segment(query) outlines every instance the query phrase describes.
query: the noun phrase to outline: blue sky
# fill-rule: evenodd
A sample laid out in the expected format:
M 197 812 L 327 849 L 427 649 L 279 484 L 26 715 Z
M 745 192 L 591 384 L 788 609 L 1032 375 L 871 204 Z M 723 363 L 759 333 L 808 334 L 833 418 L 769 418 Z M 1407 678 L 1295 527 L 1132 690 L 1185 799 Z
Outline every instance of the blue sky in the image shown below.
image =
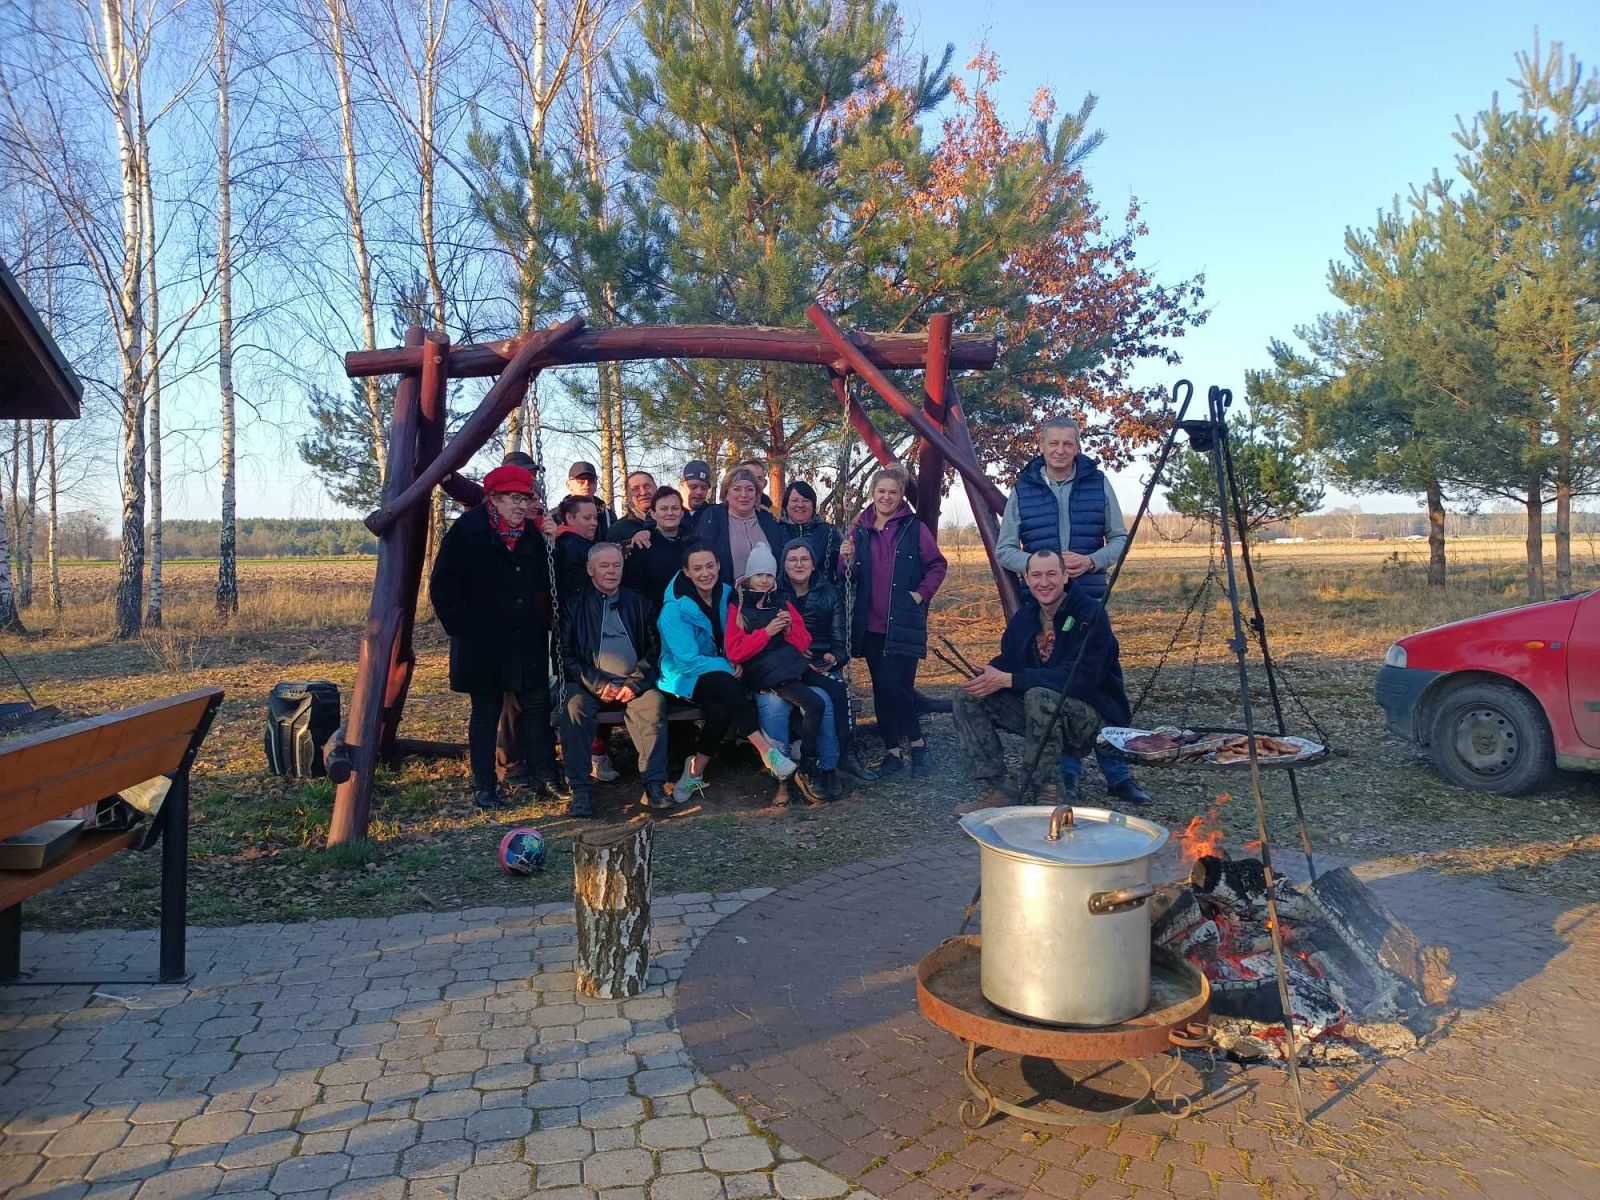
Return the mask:
M 1087 173 L 1106 214 L 1119 215 L 1129 194 L 1138 196 L 1149 231 L 1140 256 L 1161 277 L 1173 279 L 1204 271 L 1211 315 L 1206 325 L 1181 341 L 1182 366 L 1152 368 L 1140 382 L 1223 384 L 1242 394 L 1243 372 L 1263 363 L 1266 344 L 1329 307 L 1324 279 L 1348 225 L 1366 225 L 1395 194 L 1453 163 L 1456 120 L 1484 108 L 1497 88 L 1506 97 L 1517 51 L 1531 48 L 1536 31 L 1591 64 L 1600 65 L 1600 14 L 1593 0 L 1538 0 L 1526 7 L 1467 0 L 1380 4 L 1366 0 L 1336 6 L 1289 3 L 1026 3 L 1021 0 L 903 0 L 908 40 L 935 57 L 954 42 L 958 68 L 985 42 L 1006 72 L 997 89 L 1006 119 L 1020 124 L 1036 87 L 1050 86 L 1066 111 L 1090 91 L 1100 97 L 1094 123 L 1108 136 L 1088 162 Z M 292 429 L 246 428 L 240 471 L 240 512 L 247 515 L 342 515 L 293 454 Z M 202 468 L 168 482 L 168 515 L 212 516 L 216 511 L 214 478 Z M 592 449 L 557 437 L 549 448 L 552 461 L 592 456 Z M 1413 509 L 1409 496 L 1359 497 L 1368 511 Z M 1140 495 L 1139 468 L 1117 477 L 1125 508 Z M 965 498 L 955 489 L 951 515 L 965 512 Z M 1349 501 L 1330 490 L 1328 506 Z
M 1593 1 L 1539 0 L 1525 6 L 1472 0 L 1327 5 L 1295 3 L 1027 3 L 1020 0 L 923 0 L 901 6 L 910 36 L 932 55 L 953 41 L 959 65 L 985 40 L 1006 72 L 998 93 L 1007 112 L 1022 114 L 1036 86 L 1051 86 L 1065 111 L 1089 91 L 1100 97 L 1094 120 L 1107 139 L 1088 162 L 1087 174 L 1106 211 L 1115 213 L 1129 194 L 1138 196 L 1150 232 L 1141 255 L 1162 276 L 1176 278 L 1204 270 L 1212 313 L 1206 325 L 1182 340 L 1182 368 L 1159 370 L 1154 379 L 1192 378 L 1201 393 L 1213 382 L 1242 393 L 1244 371 L 1262 365 L 1268 338 L 1285 335 L 1331 306 L 1324 281 L 1348 226 L 1370 224 L 1378 208 L 1454 160 L 1456 120 L 1486 108 L 1495 90 L 1508 99 L 1516 52 L 1557 40 L 1591 67 L 1600 66 L 1600 8 Z M 1368 511 L 1411 509 L 1411 497 L 1360 497 Z M 1139 492 L 1138 470 L 1118 477 L 1125 506 L 1131 507 Z M 1347 500 L 1330 492 L 1328 505 Z

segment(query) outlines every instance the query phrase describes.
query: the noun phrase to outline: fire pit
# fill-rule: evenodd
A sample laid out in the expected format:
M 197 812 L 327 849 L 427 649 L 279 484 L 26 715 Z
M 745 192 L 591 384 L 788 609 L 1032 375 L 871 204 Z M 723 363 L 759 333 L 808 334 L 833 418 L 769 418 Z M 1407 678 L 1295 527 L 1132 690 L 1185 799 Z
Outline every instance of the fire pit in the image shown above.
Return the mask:
M 960 1120 L 969 1128 L 978 1129 L 999 1112 L 1026 1120 L 1060 1126 L 1115 1123 L 1152 1102 L 1172 1101 L 1180 1114 L 1189 1111 L 1189 1097 L 1162 1095 L 1181 1062 L 1183 1048 L 1206 1049 L 1210 1044 L 1207 1020 L 1211 993 L 1205 976 L 1180 956 L 1158 948 L 1151 953 L 1150 1001 L 1143 1012 L 1125 1021 L 1098 1028 L 1068 1028 L 1034 1022 L 999 1009 L 984 997 L 980 976 L 981 938 L 969 935 L 951 938 L 923 958 L 917 970 L 917 1004 L 925 1017 L 963 1042 L 967 1050 L 964 1079 L 974 1099 L 963 1103 Z M 1127 1065 L 1141 1081 L 1143 1091 L 1112 1108 L 1077 1107 L 1065 1114 L 1003 1100 L 977 1073 L 978 1056 L 992 1050 L 1051 1061 Z M 1158 1079 L 1140 1060 L 1168 1052 L 1172 1061 Z
M 1324 873 L 1303 888 L 1276 874 L 1273 889 L 1301 1059 L 1310 1063 L 1354 1061 L 1370 1053 L 1391 1053 L 1415 1047 L 1418 1031 L 1434 1024 L 1434 1010 L 1447 1003 L 1456 981 L 1446 948 L 1423 945 L 1349 870 L 1342 868 Z M 1195 858 L 1188 879 L 1157 889 L 1152 944 L 1178 954 L 1206 975 L 1213 993 L 1217 1046 L 1241 1058 L 1283 1057 L 1285 1020 L 1272 953 L 1265 866 L 1258 858 L 1226 858 L 1219 850 Z

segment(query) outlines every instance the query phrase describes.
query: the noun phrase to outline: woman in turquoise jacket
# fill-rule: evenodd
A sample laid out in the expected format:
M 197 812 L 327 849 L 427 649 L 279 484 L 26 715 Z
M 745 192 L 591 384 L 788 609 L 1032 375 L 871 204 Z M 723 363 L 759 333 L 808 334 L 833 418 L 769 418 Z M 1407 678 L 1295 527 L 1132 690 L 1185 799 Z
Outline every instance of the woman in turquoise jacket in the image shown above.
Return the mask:
M 685 564 L 666 589 L 658 622 L 662 646 L 659 686 L 662 691 L 695 704 L 701 710 L 702 722 L 694 748 L 675 787 L 674 799 L 681 804 L 705 787 L 703 775 L 710 759 L 731 729 L 754 746 L 766 767 L 782 781 L 795 772 L 796 765 L 761 732 L 755 699 L 738 678 L 740 671 L 724 655 L 724 627 L 733 589 L 719 580 L 720 562 L 713 547 L 693 539 L 685 549 Z

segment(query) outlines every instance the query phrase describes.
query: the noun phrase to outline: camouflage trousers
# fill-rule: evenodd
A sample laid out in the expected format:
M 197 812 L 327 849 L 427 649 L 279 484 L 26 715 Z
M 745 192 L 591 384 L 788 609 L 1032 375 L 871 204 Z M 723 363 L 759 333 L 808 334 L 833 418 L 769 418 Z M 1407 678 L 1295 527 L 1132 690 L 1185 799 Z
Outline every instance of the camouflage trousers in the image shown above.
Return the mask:
M 960 747 L 977 782 L 994 786 L 1006 776 L 1006 766 L 1000 731 L 1023 737 L 1023 766 L 1030 762 L 1043 739 L 1044 745 L 1039 758 L 1041 780 L 1054 780 L 1058 768 L 1056 764 L 1064 753 L 1084 753 L 1091 749 L 1104 722 L 1091 706 L 1074 698 L 1066 698 L 1060 721 L 1052 721 L 1059 692 L 1039 686 L 1022 694 L 1011 688 L 977 700 L 959 692 L 954 699 L 953 715 Z

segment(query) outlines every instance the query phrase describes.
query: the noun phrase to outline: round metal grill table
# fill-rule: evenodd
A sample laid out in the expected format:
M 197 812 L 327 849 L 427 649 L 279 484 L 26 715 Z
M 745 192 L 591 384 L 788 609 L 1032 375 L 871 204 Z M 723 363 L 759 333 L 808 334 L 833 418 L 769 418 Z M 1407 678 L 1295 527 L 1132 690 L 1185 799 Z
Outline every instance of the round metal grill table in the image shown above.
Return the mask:
M 1152 948 L 1151 1004 L 1141 1015 L 1116 1025 L 1092 1028 L 1052 1026 L 1033 1022 L 998 1009 L 983 997 L 980 982 L 980 936 L 952 937 L 924 957 L 917 968 L 917 1007 L 927 1019 L 967 1045 L 964 1079 L 974 1098 L 962 1104 L 961 1120 L 968 1128 L 980 1128 L 998 1112 L 1030 1121 L 1059 1126 L 1114 1123 L 1139 1110 L 1165 1087 L 1181 1063 L 1182 1049 L 1210 1049 L 1209 1015 L 1210 993 L 1207 978 L 1188 962 L 1160 948 Z M 990 1050 L 1057 1062 L 1125 1064 L 1143 1082 L 1144 1092 L 1119 1107 L 1058 1113 L 1023 1106 L 997 1096 L 976 1072 L 978 1056 Z M 1141 1059 L 1170 1054 L 1170 1066 L 1156 1079 Z M 1180 1112 L 1188 1111 L 1188 1098 L 1175 1097 Z

